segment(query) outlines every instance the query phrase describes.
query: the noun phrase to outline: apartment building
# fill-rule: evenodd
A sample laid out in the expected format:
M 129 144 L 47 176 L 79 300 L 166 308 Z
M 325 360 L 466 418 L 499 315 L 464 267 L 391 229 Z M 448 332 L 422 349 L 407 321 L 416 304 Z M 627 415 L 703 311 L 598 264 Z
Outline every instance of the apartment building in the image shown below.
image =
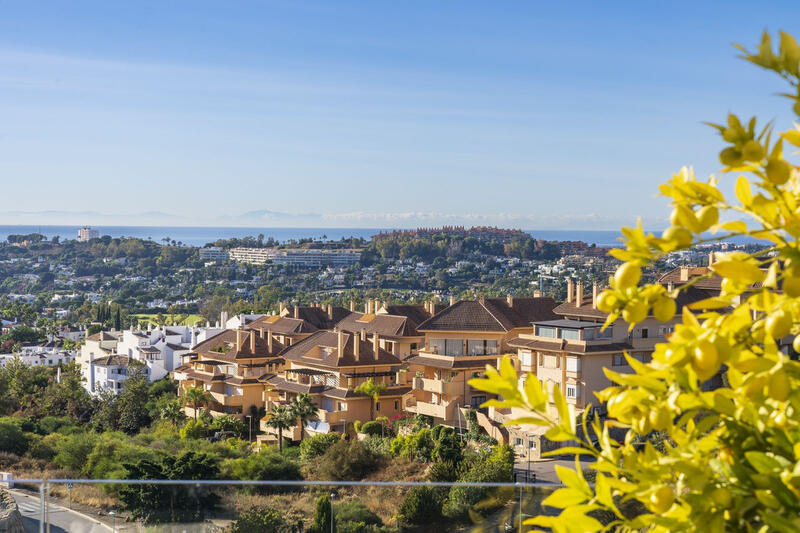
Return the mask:
M 283 367 L 283 359 L 278 355 L 285 346 L 265 331 L 237 329 L 224 331 L 196 345 L 191 353 L 184 357 L 184 364 L 175 371 L 174 376 L 179 382 L 178 396 L 183 396 L 189 387 L 200 387 L 210 394 L 211 400 L 204 408 L 213 416 L 230 415 L 242 418 L 250 414 L 252 408 L 259 408 L 262 404 L 262 394 L 263 386 L 258 379 L 280 372 Z M 195 414 L 194 407 L 186 405 L 185 413 L 192 418 Z
M 356 421 L 366 422 L 379 416 L 394 417 L 402 412 L 402 397 L 410 388 L 396 381 L 401 361 L 380 346 L 380 336 L 346 332 L 340 329 L 336 331 L 319 331 L 285 349 L 280 355 L 286 360 L 283 375 L 266 377 L 261 380 L 265 385 L 264 400 L 268 411 L 274 403 L 287 404 L 293 397 L 301 393 L 308 393 L 318 406 L 317 417 L 304 428 L 307 434 L 329 433 L 333 431 L 344 432 L 348 426 Z M 356 393 L 355 388 L 370 379 L 375 383 L 385 385 L 386 389 L 374 405 L 371 398 Z M 265 434 L 259 437 L 260 442 L 277 440 L 277 432 L 267 425 L 268 416 L 262 420 L 261 427 Z M 291 429 L 283 432 L 285 437 L 294 440 L 300 440 L 300 427 L 296 425 Z
M 84 381 L 84 387 L 90 394 L 94 395 L 98 394 L 102 391 L 110 391 L 116 394 L 123 390 L 125 381 L 127 377 L 131 359 L 123 355 L 110 355 L 97 358 L 93 358 L 87 363 L 81 364 L 81 370 Z
M 429 305 L 389 305 L 385 302 L 381 304 L 378 300 L 366 300 L 364 312 L 351 312 L 342 320 L 338 322 L 336 327 L 348 332 L 360 334 L 364 332 L 367 336 L 378 335 L 380 340 L 380 348 L 386 350 L 403 361 L 417 352 L 418 348 L 424 343 L 424 336 L 416 328 L 432 315 L 428 312 Z
M 625 358 L 625 353 L 644 362 L 649 361 L 656 344 L 663 341 L 673 330 L 684 305 L 718 294 L 711 288 L 692 287 L 677 298 L 678 312 L 673 320 L 663 323 L 650 316 L 629 331 L 629 324 L 620 318 L 603 331 L 602 326 L 608 315 L 596 308 L 599 289 L 595 283 L 590 295 L 585 294 L 582 283 L 575 284 L 569 280 L 567 301 L 553 309 L 558 319 L 535 321 L 530 330 L 509 341 L 509 346 L 516 349 L 515 363 L 519 374 L 533 373 L 550 391 L 557 384 L 576 413 L 583 411 L 590 403 L 603 412 L 603 406 L 599 405 L 595 393 L 613 384 L 605 376 L 604 367 L 620 373 L 633 372 Z M 541 427 L 509 427 L 511 442 L 519 454 L 536 459 L 555 446 L 543 438 Z M 489 408 L 489 418 L 499 425 L 518 413 L 512 411 Z
M 264 264 L 273 259 L 277 253 L 275 249 L 269 248 L 241 248 L 233 248 L 228 251 L 227 255 L 230 260 L 240 262 L 258 265 Z
M 229 259 L 229 255 L 227 251 L 219 247 L 215 247 L 207 247 L 199 248 L 198 252 L 200 259 L 212 261 L 226 261 Z
M 108 356 L 116 353 L 116 348 L 123 333 L 116 331 L 102 331 L 85 337 L 84 343 L 81 347 L 79 355 L 79 360 L 82 364 L 87 363 L 93 359 Z
M 90 227 L 82 227 L 78 229 L 77 238 L 78 242 L 87 242 L 90 240 L 99 236 L 98 230 L 93 229 Z
M 247 323 L 244 328 L 254 330 L 263 330 L 270 333 L 285 346 L 290 346 L 320 330 L 333 329 L 338 321 L 346 317 L 350 313 L 346 309 L 336 306 L 329 305 L 324 307 L 320 305 L 288 307 L 281 302 L 279 315 L 262 315 Z
M 553 298 L 515 298 L 509 295 L 506 299 L 490 298 L 455 302 L 419 325 L 416 329 L 424 335 L 424 344 L 416 354 L 407 359 L 406 378 L 412 388 L 403 398 L 404 409 L 409 412 L 433 417 L 434 422 L 452 426 L 465 426 L 462 408 L 477 408 L 488 399 L 486 393 L 474 389 L 466 383 L 472 378 L 483 375 L 486 365 L 496 366 L 499 359 L 510 350 L 509 341 L 530 330 L 531 322 L 558 318 L 552 311 L 557 306 Z M 484 412 L 479 412 L 479 423 L 496 438 L 505 438 L 503 431 L 489 423 Z
M 283 250 L 278 250 L 272 258 L 272 263 L 276 265 L 280 265 L 304 268 L 312 268 L 325 266 L 340 267 L 352 266 L 360 261 L 361 251 L 354 249 L 326 250 L 316 249 L 287 249 Z

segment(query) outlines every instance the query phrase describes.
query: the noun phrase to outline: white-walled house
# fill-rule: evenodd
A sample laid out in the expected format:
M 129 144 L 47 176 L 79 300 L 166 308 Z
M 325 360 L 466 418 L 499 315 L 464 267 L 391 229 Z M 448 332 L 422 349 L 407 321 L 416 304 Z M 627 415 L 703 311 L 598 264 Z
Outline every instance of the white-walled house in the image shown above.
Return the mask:
M 130 358 L 123 355 L 111 355 L 92 360 L 89 364 L 85 363 L 81 365 L 82 374 L 85 379 L 84 386 L 90 394 L 98 394 L 104 390 L 108 390 L 118 394 L 124 387 L 124 382 L 127 377 Z
M 81 369 L 85 382 L 85 388 L 92 394 L 96 394 L 103 390 L 118 392 L 123 389 L 131 361 L 140 361 L 145 364 L 148 380 L 152 382 L 169 376 L 181 363 L 183 355 L 190 353 L 193 346 L 221 332 L 223 328 L 214 328 L 190 326 L 160 326 L 155 328 L 139 331 L 131 329 L 118 332 L 101 332 L 87 338 L 86 344 L 82 348 Z
M 3 367 L 15 358 L 19 358 L 20 361 L 27 366 L 46 366 L 53 367 L 61 365 L 65 365 L 75 360 L 76 356 L 76 352 L 71 350 L 64 350 L 57 347 L 37 346 L 23 346 L 20 352 L 16 353 L 0 354 L 0 367 Z

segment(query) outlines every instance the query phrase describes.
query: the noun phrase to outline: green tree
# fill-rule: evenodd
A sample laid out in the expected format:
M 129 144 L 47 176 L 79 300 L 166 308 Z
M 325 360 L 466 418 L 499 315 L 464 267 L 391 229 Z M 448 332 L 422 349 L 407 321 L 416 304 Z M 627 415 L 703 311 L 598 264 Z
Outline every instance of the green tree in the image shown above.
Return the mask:
M 556 468 L 565 487 L 556 490 L 542 503 L 561 510 L 560 516 L 538 516 L 527 523 L 558 532 L 613 529 L 660 531 L 794 531 L 800 529 L 800 421 L 800 364 L 778 348 L 784 338 L 793 338 L 793 350 L 800 353 L 800 232 L 798 226 L 800 175 L 784 154 L 784 144 L 800 147 L 800 128 L 775 133 L 770 124 L 757 131 L 755 118 L 744 121 L 730 113 L 725 124 L 715 126 L 726 145 L 719 155 L 723 174 L 737 173 L 733 200 L 726 198 L 714 176 L 702 182 L 686 167 L 659 188 L 671 200 L 670 226 L 659 237 L 644 232 L 641 225 L 623 228 L 624 246 L 610 253 L 623 262 L 598 300 L 597 308 L 608 314 L 606 325 L 621 317 L 633 327 L 650 315 L 661 321 L 673 320 L 677 300 L 701 281 L 714 277 L 720 294 L 685 306 L 672 335 L 657 345 L 649 363 L 627 356 L 633 374 L 604 371 L 614 384 L 597 395 L 607 406 L 609 420 L 583 417 L 580 429 L 558 385 L 547 391 L 530 373 L 520 386 L 512 361 L 503 358 L 499 370 L 487 369 L 486 379 L 471 379 L 470 385 L 498 396 L 490 405 L 520 410 L 525 423 L 547 427 L 546 438 L 568 446 L 555 452 L 591 455 L 596 459 L 594 484 L 589 483 L 580 469 Z M 735 251 L 720 255 L 705 274 L 673 289 L 654 283 L 640 284 L 642 272 L 667 254 L 705 242 L 745 236 L 769 243 L 769 248 L 753 253 Z M 800 47 L 790 35 L 781 32 L 777 54 L 766 32 L 755 53 L 740 47 L 745 59 L 790 81 L 794 114 L 800 117 Z M 660 450 L 650 444 L 634 445 L 653 431 L 664 432 L 667 444 Z M 608 436 L 611 426 L 630 428 L 622 444 Z M 640 513 L 623 513 L 619 503 L 639 501 Z M 710 391 L 707 381 L 723 371 L 722 385 Z M 588 427 L 600 439 L 596 447 L 587 441 Z M 610 517 L 605 524 L 594 518 L 600 514 Z
M 236 521 L 231 526 L 230 533 L 293 533 L 301 530 L 297 523 L 291 524 L 285 517 L 284 513 L 275 509 L 269 508 L 256 508 L 254 507 L 240 514 Z
M 382 383 L 378 384 L 374 383 L 373 379 L 369 377 L 369 379 L 357 387 L 354 391 L 355 393 L 367 396 L 371 399 L 370 406 L 370 420 L 374 420 L 374 409 L 375 405 L 379 400 L 381 394 L 386 391 L 386 385 Z
M 119 417 L 118 428 L 129 434 L 135 434 L 151 423 L 150 413 L 147 408 L 148 394 L 147 374 L 145 365 L 138 361 L 131 361 L 128 368 L 128 373 L 125 380 L 123 389 L 118 395 L 117 406 Z
M 190 387 L 185 389 L 183 395 L 183 400 L 184 404 L 192 407 L 195 421 L 197 421 L 198 411 L 200 407 L 208 404 L 212 398 L 210 394 L 202 389 L 202 387 Z
M 304 434 L 304 427 L 308 421 L 316 417 L 318 408 L 315 402 L 313 401 L 308 393 L 301 393 L 292 398 L 289 405 L 289 409 L 293 417 L 298 421 L 300 428 L 300 441 L 302 442 Z
M 267 414 L 268 418 L 266 422 L 267 426 L 278 430 L 278 436 L 279 449 L 282 453 L 283 447 L 283 431 L 292 427 L 295 419 L 288 407 L 276 404 L 275 403 Z
M 332 516 L 331 499 L 328 494 L 324 494 L 317 499 L 315 512 L 311 528 L 311 532 L 316 533 L 328 533 L 332 528 L 335 532 L 335 521 Z M 333 528 L 331 525 L 333 519 Z

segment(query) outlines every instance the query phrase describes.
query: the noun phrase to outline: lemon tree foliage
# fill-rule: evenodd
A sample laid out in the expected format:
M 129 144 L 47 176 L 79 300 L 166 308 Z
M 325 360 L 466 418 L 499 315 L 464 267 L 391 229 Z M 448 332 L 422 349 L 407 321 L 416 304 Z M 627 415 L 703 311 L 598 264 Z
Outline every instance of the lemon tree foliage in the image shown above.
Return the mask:
M 718 187 L 718 177 L 700 181 L 685 167 L 659 189 L 672 203 L 671 226 L 660 236 L 645 233 L 641 225 L 623 228 L 625 247 L 610 252 L 623 262 L 598 301 L 598 307 L 608 314 L 607 325 L 621 317 L 632 325 L 651 314 L 663 322 L 675 317 L 677 295 L 699 279 L 670 291 L 659 284 L 640 285 L 642 269 L 670 252 L 704 242 L 746 235 L 770 242 L 770 249 L 754 254 L 734 252 L 723 255 L 710 267 L 721 279 L 721 295 L 685 307 L 672 335 L 657 347 L 649 364 L 627 356 L 633 374 L 604 371 L 614 384 L 597 395 L 607 406 L 609 419 L 582 417 L 578 424 L 558 386 L 549 392 L 531 373 L 520 383 L 511 361 L 502 360 L 499 370 L 487 368 L 486 378 L 470 380 L 473 386 L 499 396 L 484 405 L 523 409 L 526 414 L 510 423 L 547 426 L 547 438 L 570 445 L 554 453 L 593 454 L 596 480 L 588 484 L 580 469 L 557 468 L 564 486 L 545 499 L 545 505 L 561 509 L 560 516 L 539 516 L 526 523 L 559 531 L 596 531 L 606 529 L 672 531 L 800 531 L 800 364 L 779 351 L 776 340 L 795 334 L 794 349 L 800 352 L 800 175 L 786 157 L 800 145 L 800 126 L 778 133 L 769 125 L 759 128 L 754 118 L 744 122 L 731 113 L 724 125 L 712 124 L 727 145 L 719 154 L 723 174 L 735 178 L 735 199 L 726 198 Z M 754 53 L 739 46 L 745 60 L 779 74 L 792 85 L 793 112 L 800 117 L 800 47 L 790 35 L 781 33 L 776 53 L 766 32 Z M 635 447 L 633 439 L 657 430 L 669 435 L 662 452 L 649 443 Z M 702 383 L 720 371 L 727 372 L 726 387 L 704 392 Z M 608 438 L 612 426 L 630 428 L 623 444 Z M 587 424 L 600 439 L 596 447 L 587 442 Z M 600 523 L 598 516 L 614 516 L 613 522 Z M 639 509 L 631 517 L 620 509 Z

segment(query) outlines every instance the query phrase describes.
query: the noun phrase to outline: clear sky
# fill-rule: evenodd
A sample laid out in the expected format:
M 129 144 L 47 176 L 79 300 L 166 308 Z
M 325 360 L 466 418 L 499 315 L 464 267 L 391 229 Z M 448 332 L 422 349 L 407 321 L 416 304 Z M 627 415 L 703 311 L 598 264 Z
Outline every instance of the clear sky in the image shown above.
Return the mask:
M 720 141 L 702 120 L 722 121 L 729 110 L 789 125 L 791 118 L 786 102 L 774 94 L 786 89 L 780 80 L 737 59 L 732 42 L 755 45 L 762 30 L 800 32 L 800 2 L 431 2 L 427 1 L 231 2 L 40 2 L 0 0 L 0 223 L 88 224 L 410 227 L 448 223 L 491 224 L 528 229 L 613 229 L 642 216 L 650 227 L 661 227 L 668 211 L 664 200 L 655 197 L 657 185 L 683 165 L 693 165 L 701 175 L 717 171 Z

